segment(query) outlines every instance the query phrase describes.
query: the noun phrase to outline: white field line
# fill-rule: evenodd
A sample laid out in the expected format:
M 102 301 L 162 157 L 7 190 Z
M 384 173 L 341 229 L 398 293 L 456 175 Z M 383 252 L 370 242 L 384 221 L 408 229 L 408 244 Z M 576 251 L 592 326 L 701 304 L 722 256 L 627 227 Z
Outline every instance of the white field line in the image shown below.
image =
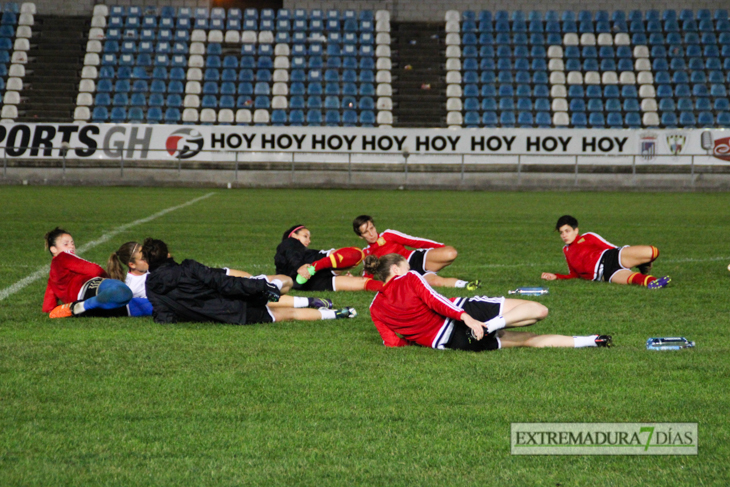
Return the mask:
M 211 192 L 182 204 L 162 210 L 148 217 L 134 221 L 118 227 L 103 235 L 99 238 L 80 247 L 77 251 L 80 255 L 99 245 L 108 241 L 123 232 L 138 225 L 149 222 L 179 209 L 186 207 L 213 196 L 215 193 Z M 50 266 L 47 265 L 40 268 L 31 274 L 12 285 L 0 291 L 0 301 L 16 293 L 35 281 L 48 274 Z
M 480 264 L 469 266 L 476 268 L 499 268 L 522 267 L 546 267 L 564 264 L 566 263 L 563 261 L 559 263 L 555 262 L 547 264 L 545 263 L 537 264 L 539 263 L 528 263 L 506 264 Z M 693 263 L 711 262 L 716 261 L 728 261 L 730 264 L 730 257 L 713 257 L 709 258 L 696 258 L 674 259 L 661 259 L 656 262 L 659 264 Z

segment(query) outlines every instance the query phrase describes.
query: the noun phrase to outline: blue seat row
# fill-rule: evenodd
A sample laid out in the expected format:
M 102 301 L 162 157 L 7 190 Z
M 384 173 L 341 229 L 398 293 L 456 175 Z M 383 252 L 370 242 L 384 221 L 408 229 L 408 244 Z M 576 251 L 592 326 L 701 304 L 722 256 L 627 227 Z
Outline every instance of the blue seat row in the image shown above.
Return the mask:
M 295 19 L 299 20 L 314 19 L 341 20 L 374 20 L 374 13 L 370 10 L 363 10 L 359 12 L 352 10 L 339 11 L 334 9 L 325 11 L 318 9 L 310 11 L 303 9 L 297 9 L 293 11 L 288 9 L 279 9 L 277 13 L 272 9 L 264 9 L 260 11 L 254 8 L 242 10 L 238 8 L 214 8 L 209 11 L 205 8 L 178 7 L 166 6 L 158 8 L 154 6 L 112 6 L 109 11 L 109 16 L 132 17 L 148 16 L 166 18 L 223 19 L 254 20 Z M 18 13 L 20 8 L 10 10 Z
M 668 9 L 661 12 L 657 10 L 632 10 L 628 14 L 622 10 L 617 10 L 610 14 L 605 9 L 594 12 L 586 10 L 578 12 L 567 10 L 560 13 L 554 10 L 550 10 L 544 13 L 540 11 L 534 10 L 528 13 L 518 10 L 510 12 L 502 10 L 493 13 L 487 10 L 483 10 L 478 13 L 468 10 L 461 13 L 463 21 L 552 21 L 638 21 L 645 20 L 649 21 L 658 20 L 728 20 L 728 9 L 718 9 L 713 12 L 707 9 L 700 9 L 696 13 L 691 9 L 683 9 L 678 15 L 676 10 Z

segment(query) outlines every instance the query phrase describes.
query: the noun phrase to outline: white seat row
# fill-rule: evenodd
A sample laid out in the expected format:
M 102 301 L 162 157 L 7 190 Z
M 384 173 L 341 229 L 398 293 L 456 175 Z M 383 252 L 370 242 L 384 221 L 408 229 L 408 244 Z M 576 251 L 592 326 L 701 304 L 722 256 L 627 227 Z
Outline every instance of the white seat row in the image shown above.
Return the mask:
M 459 33 L 460 31 L 460 25 L 459 21 L 447 21 L 445 27 L 445 32 L 448 33 Z
M 618 77 L 616 72 L 608 71 L 601 73 L 594 71 L 583 73 L 576 71 L 569 72 L 566 79 L 565 72 L 559 71 L 553 71 L 550 75 L 550 84 L 556 86 L 567 84 L 602 84 L 607 85 L 616 84 L 629 85 L 638 84 L 642 85 L 653 84 L 654 80 L 653 75 L 650 71 L 640 71 L 638 76 L 633 72 L 622 72 Z
M 463 117 L 461 111 L 451 111 L 447 113 L 447 126 L 456 128 L 457 127 L 461 127 L 463 124 Z
M 448 22 L 459 22 L 461 17 L 459 11 L 455 10 L 450 10 L 445 13 L 445 21 Z

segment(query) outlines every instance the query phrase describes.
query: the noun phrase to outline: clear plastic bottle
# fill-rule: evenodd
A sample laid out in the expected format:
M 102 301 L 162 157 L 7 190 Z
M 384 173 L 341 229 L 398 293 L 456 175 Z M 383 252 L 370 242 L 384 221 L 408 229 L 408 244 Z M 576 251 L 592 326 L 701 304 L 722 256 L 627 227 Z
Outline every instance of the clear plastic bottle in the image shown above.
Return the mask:
M 654 337 L 648 339 L 646 343 L 646 348 L 649 350 L 665 351 L 666 350 L 678 350 L 686 348 L 691 348 L 695 346 L 695 342 L 690 341 L 683 337 Z
M 531 296 L 538 296 L 542 295 L 549 294 L 549 289 L 542 287 L 520 287 L 516 289 L 507 291 L 510 294 L 517 294 Z

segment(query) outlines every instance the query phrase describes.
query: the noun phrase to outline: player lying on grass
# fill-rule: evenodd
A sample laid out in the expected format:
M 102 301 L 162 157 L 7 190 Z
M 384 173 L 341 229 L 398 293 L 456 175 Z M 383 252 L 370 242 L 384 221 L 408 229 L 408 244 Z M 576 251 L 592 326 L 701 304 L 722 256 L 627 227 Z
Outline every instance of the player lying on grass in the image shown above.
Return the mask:
M 281 243 L 277 247 L 274 259 L 277 273 L 288 276 L 295 280 L 293 289 L 309 291 L 360 291 L 364 290 L 377 291 L 382 287 L 382 283 L 369 278 L 338 274 L 358 265 L 362 259 L 362 251 L 355 247 L 325 250 L 308 249 L 311 242 L 311 231 L 303 225 L 295 225 L 284 232 Z M 295 281 L 298 275 L 303 283 Z
M 150 316 L 152 307 L 146 299 L 133 297 L 133 293 L 125 283 L 116 279 L 109 279 L 107 274 L 101 266 L 83 259 L 75 255 L 76 249 L 73 237 L 63 229 L 57 227 L 45 235 L 45 244 L 52 256 L 50 272 L 42 309 L 49 314 L 49 318 L 64 318 L 74 316 L 110 317 L 115 316 Z
M 573 216 L 565 215 L 559 218 L 555 227 L 564 243 L 563 251 L 566 258 L 569 270 L 569 274 L 542 273 L 541 279 L 548 280 L 582 278 L 588 280 L 610 282 L 620 284 L 631 284 L 644 286 L 650 289 L 658 289 L 666 287 L 672 279 L 667 276 L 657 278 L 648 274 L 659 255 L 659 251 L 656 247 L 646 245 L 618 247 L 606 241 L 599 235 L 589 232 L 581 235 L 578 226 L 578 222 Z M 633 266 L 637 268 L 638 272 L 632 271 Z
M 190 259 L 177 263 L 169 254 L 167 245 L 161 240 L 147 238 L 142 247 L 142 253 L 149 266 L 149 274 L 146 281 L 146 293 L 153 307 L 153 316 L 156 323 L 197 322 L 216 322 L 241 325 L 296 320 L 311 321 L 325 319 L 351 318 L 357 315 L 354 308 L 344 308 L 337 310 L 282 307 L 274 308 L 268 306 L 269 301 L 278 302 L 284 283 L 279 279 L 239 277 L 226 275 L 226 269 L 211 268 Z
M 391 229 L 378 233 L 371 216 L 362 214 L 353 220 L 353 230 L 361 238 L 367 242 L 368 246 L 363 249 L 364 256 L 373 255 L 380 257 L 392 253 L 400 254 L 407 260 L 411 269 L 422 275 L 431 286 L 457 288 L 466 288 L 469 292 L 481 287 L 481 280 L 467 281 L 454 278 L 447 278 L 439 277 L 436 273 L 453 262 L 459 254 L 455 248 L 438 242 L 408 235 Z M 406 246 L 411 248 L 416 250 L 408 250 Z
M 127 242 L 110 255 L 107 264 L 107 272 L 110 277 L 122 281 L 132 290 L 134 297 L 147 298 L 145 285 L 149 267 L 142 254 L 142 245 L 137 242 Z M 331 300 L 320 298 L 296 297 L 282 294 L 278 302 L 272 302 L 267 305 L 271 308 L 281 307 L 286 308 L 325 308 L 330 309 L 334 306 Z M 289 277 L 281 275 L 257 276 L 266 278 L 270 282 L 277 278 L 282 284 L 282 293 L 288 292 L 292 286 L 292 281 Z M 237 277 L 254 277 L 250 273 L 239 270 L 225 268 L 227 275 Z
M 532 301 L 481 296 L 466 298 L 447 298 L 436 292 L 420 274 L 410 270 L 408 262 L 400 254 L 388 254 L 379 258 L 375 256 L 367 256 L 364 263 L 366 270 L 385 282 L 382 290 L 378 293 L 370 306 L 371 317 L 383 340 L 385 346 L 396 347 L 416 344 L 437 349 L 453 349 L 473 351 L 482 351 L 513 347 L 567 347 L 571 348 L 611 346 L 612 338 L 608 335 L 575 336 L 545 335 L 509 331 L 504 329 L 531 325 L 547 317 L 548 309 L 541 304 Z

